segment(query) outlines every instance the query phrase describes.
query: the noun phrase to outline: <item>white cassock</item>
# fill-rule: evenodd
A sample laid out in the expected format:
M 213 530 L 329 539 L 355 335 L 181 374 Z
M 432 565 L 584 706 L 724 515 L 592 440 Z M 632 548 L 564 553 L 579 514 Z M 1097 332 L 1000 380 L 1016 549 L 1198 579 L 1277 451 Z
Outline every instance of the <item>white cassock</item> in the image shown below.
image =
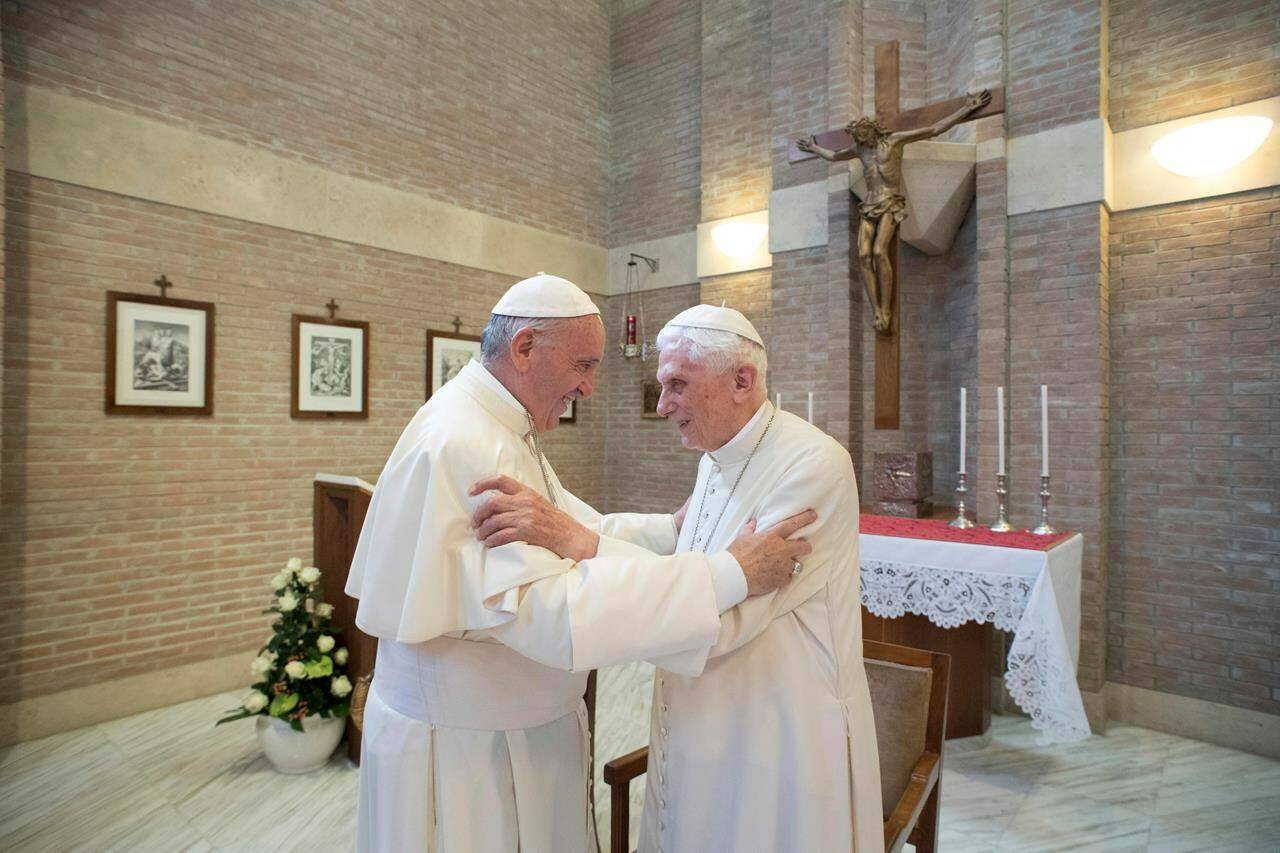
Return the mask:
M 588 803 L 588 747 L 583 695 L 589 669 L 655 656 L 667 668 L 696 676 L 720 630 L 719 613 L 746 597 L 745 579 L 735 560 L 727 554 L 673 554 L 676 531 L 670 516 L 601 515 L 562 489 L 548 463 L 547 475 L 561 508 L 602 534 L 597 557 L 576 563 L 522 542 L 487 550 L 475 537 L 470 518 L 486 496 L 468 497 L 468 489 L 479 479 L 503 473 L 547 496 L 523 407 L 484 367 L 474 361 L 432 396 L 404 430 L 377 484 L 351 567 L 346 593 L 360 599 L 356 623 L 381 642 L 364 718 L 357 838 L 360 851 L 580 853 L 596 848 Z
M 696 679 L 660 666 L 655 674 L 650 747 L 640 848 L 644 852 L 768 851 L 802 853 L 883 851 L 882 800 L 875 729 L 862 655 L 858 541 L 859 504 L 851 457 L 836 441 L 796 416 L 779 411 L 730 501 L 730 491 L 775 409 L 767 402 L 733 440 L 701 459 L 696 485 L 678 543 L 679 552 L 723 549 L 753 517 L 761 530 L 808 508 L 818 512 L 818 523 L 797 533 L 814 547 L 799 576 L 776 593 L 748 599 L 722 615 L 720 632 L 704 671 Z M 655 531 L 663 522 L 651 516 Z

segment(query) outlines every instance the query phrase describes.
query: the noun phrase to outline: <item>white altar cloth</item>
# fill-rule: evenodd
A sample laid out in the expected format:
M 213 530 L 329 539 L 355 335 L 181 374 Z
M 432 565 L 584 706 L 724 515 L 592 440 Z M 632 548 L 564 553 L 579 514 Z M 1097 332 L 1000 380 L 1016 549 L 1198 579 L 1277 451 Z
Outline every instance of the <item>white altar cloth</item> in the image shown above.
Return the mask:
M 941 628 L 952 628 L 971 621 L 990 624 L 1013 633 L 1004 679 L 1012 698 L 1031 718 L 1033 727 L 1041 732 L 1041 742 L 1074 742 L 1089 736 L 1090 730 L 1076 678 L 1079 648 L 1082 535 L 1073 535 L 1046 551 L 867 534 L 860 535 L 862 604 L 874 615 L 894 619 L 908 612 L 926 617 Z

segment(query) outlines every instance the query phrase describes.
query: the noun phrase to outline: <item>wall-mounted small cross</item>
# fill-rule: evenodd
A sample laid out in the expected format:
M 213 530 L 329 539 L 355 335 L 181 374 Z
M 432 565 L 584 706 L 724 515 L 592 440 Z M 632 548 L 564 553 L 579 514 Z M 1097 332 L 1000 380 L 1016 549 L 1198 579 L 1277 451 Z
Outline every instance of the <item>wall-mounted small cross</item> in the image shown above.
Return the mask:
M 332 297 L 325 307 L 328 308 L 330 319 L 335 319 L 336 315 L 336 312 L 340 306 Z
M 167 289 L 173 286 L 163 273 L 160 277 L 153 282 L 154 285 L 160 288 L 162 298 L 167 298 Z
M 460 333 L 460 328 L 462 324 L 459 316 L 455 314 L 455 318 L 451 322 L 454 327 L 455 335 Z

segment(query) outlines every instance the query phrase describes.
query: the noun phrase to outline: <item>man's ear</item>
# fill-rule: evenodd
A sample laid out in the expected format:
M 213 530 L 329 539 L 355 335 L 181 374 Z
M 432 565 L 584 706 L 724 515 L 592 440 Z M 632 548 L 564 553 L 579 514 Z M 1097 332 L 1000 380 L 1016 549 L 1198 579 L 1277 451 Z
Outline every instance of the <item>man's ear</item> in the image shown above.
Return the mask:
M 735 395 L 748 396 L 757 386 L 759 379 L 756 366 L 745 362 L 737 368 L 734 375 L 734 387 Z
M 530 358 L 534 340 L 535 330 L 529 326 L 521 329 L 513 336 L 509 350 L 511 361 L 516 370 L 522 373 L 528 371 L 530 367 Z

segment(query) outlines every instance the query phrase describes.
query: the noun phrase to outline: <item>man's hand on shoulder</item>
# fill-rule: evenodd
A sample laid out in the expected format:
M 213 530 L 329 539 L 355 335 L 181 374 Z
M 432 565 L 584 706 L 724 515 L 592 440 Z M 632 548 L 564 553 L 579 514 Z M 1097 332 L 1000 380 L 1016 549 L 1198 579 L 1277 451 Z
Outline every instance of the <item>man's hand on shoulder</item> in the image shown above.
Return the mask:
M 784 586 L 801 568 L 800 559 L 813 551 L 808 542 L 802 539 L 790 539 L 796 532 L 818 520 L 814 510 L 807 510 L 779 522 L 766 530 L 757 532 L 755 520 L 750 521 L 727 549 L 739 563 L 747 582 L 748 597 L 770 593 Z
M 471 487 L 469 494 L 475 496 L 487 491 L 496 491 L 500 493 L 489 498 L 478 508 L 473 517 L 476 538 L 491 548 L 515 542 L 522 542 L 549 550 L 561 557 L 579 561 L 596 556 L 599 536 L 556 507 L 534 490 L 504 475 L 481 479 Z

